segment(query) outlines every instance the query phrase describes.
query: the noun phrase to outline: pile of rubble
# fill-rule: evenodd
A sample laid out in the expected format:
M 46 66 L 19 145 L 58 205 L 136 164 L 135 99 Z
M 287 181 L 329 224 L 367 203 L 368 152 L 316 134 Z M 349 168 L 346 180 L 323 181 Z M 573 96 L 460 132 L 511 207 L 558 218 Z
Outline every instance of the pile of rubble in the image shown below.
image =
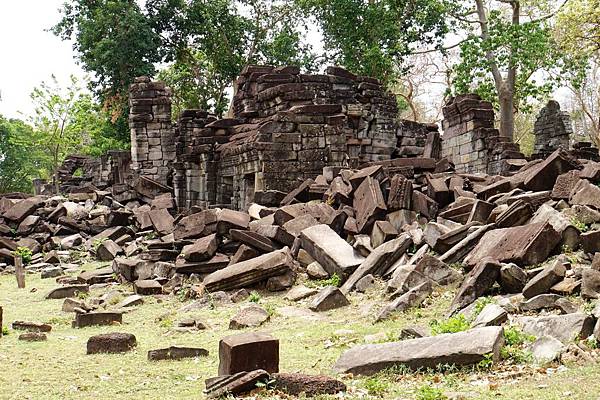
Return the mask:
M 132 282 L 136 293 L 118 307 L 138 303 L 143 295 L 179 293 L 183 290 L 191 296 L 234 296 L 238 291 L 253 288 L 287 292 L 286 297 L 295 300 L 312 296 L 309 308 L 314 311 L 325 311 L 351 304 L 346 296 L 353 291 L 366 291 L 378 278 L 386 282 L 385 302 L 375 319 L 382 320 L 423 303 L 438 288 L 458 288 L 448 315 L 473 315 L 475 302 L 482 296 L 499 295 L 474 318 L 471 330 L 434 337 L 418 337 L 396 342 L 359 346 L 346 351 L 334 366 L 335 371 L 369 374 L 399 363 L 414 369 L 448 363 L 467 366 L 490 356 L 497 360 L 503 341 L 502 324 L 509 320 L 537 338 L 545 352 L 550 342 L 555 359 L 573 338 L 599 335 L 599 306 L 589 315 L 565 296 L 579 294 L 584 300 L 600 298 L 600 175 L 600 163 L 576 158 L 560 148 L 544 160 L 531 161 L 511 176 L 456 173 L 448 161 L 425 158 L 405 158 L 369 163 L 357 170 L 325 166 L 323 174 L 303 182 L 295 190 L 278 198 L 280 207 L 268 207 L 253 203 L 246 212 L 223 209 L 192 209 L 185 214 L 176 214 L 177 207 L 170 192 L 121 205 L 106 192 L 95 190 L 48 198 L 39 196 L 20 199 L 0 198 L 0 254 L 6 271 L 11 271 L 15 257 L 31 256 L 26 269 L 41 272 L 43 277 L 56 277 L 60 285 L 47 298 L 68 298 L 94 284 L 113 281 Z M 100 311 L 72 299 L 66 306 L 76 312 L 74 327 L 121 322 L 122 312 Z M 231 328 L 257 326 L 269 317 L 256 308 L 232 319 Z M 300 275 L 341 283 L 316 290 L 294 285 Z M 99 269 L 81 272 L 76 257 L 92 256 L 112 264 Z M 209 385 L 209 392 L 229 385 L 228 379 L 262 379 L 263 368 L 256 375 L 240 377 L 231 371 Z M 164 349 L 155 357 L 171 357 L 178 350 Z M 132 347 L 135 340 L 125 336 L 126 348 Z M 76 277 L 64 273 L 80 271 Z

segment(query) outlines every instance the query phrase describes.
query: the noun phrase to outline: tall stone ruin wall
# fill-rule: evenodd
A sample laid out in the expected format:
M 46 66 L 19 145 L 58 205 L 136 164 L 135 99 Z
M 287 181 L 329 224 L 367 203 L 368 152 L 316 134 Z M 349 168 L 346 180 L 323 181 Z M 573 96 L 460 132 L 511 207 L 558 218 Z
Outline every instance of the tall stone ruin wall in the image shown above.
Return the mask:
M 438 134 L 435 126 L 396 120 L 397 110 L 396 100 L 376 79 L 354 75 L 340 68 L 330 67 L 325 74 L 303 74 L 295 67 L 247 66 L 237 81 L 231 118 L 219 119 L 201 110 L 184 110 L 175 125 L 170 122 L 170 93 L 162 82 L 152 82 L 147 78 L 139 78 L 130 89 L 132 156 L 132 168 L 139 174 L 163 184 L 172 185 L 180 208 L 195 206 L 222 206 L 243 209 L 254 199 L 255 192 L 290 191 L 302 181 L 321 174 L 324 166 L 356 167 L 367 162 L 388 160 L 392 158 L 421 156 L 427 151 L 435 153 L 436 147 L 426 146 L 428 137 Z
M 444 133 L 443 137 L 442 156 L 448 158 L 454 165 L 457 172 L 470 173 L 505 174 L 522 166 L 526 161 L 524 156 L 519 150 L 519 146 L 508 139 L 501 136 L 498 130 L 494 128 L 494 111 L 491 103 L 483 100 L 476 94 L 454 96 L 443 108 L 443 117 L 442 126 Z

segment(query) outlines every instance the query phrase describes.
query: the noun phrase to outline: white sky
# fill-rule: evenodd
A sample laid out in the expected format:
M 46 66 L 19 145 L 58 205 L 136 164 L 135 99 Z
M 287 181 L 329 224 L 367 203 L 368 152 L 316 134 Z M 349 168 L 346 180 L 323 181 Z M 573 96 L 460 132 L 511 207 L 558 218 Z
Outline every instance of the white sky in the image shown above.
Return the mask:
M 75 61 L 71 43 L 62 41 L 50 32 L 44 31 L 56 23 L 61 15 L 57 12 L 64 0 L 0 0 L 0 114 L 6 117 L 25 119 L 21 112 L 27 115 L 33 111 L 29 96 L 33 89 L 43 81 L 48 80 L 53 73 L 61 85 L 67 84 L 69 76 L 73 74 L 79 77 L 83 77 L 84 73 Z

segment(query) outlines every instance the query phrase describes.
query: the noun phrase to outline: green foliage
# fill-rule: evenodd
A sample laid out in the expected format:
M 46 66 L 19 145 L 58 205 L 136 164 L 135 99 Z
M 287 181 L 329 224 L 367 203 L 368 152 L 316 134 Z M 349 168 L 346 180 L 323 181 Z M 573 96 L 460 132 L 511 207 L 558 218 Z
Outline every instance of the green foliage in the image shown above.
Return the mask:
M 508 326 L 504 328 L 504 335 L 505 343 L 500 352 L 502 359 L 511 361 L 517 364 L 529 363 L 532 359 L 532 353 L 522 347 L 526 344 L 535 340 L 535 337 L 522 332 L 518 327 L 512 326 Z
M 21 246 L 19 246 L 13 253 L 14 257 L 15 256 L 21 257 L 22 260 L 24 265 L 28 265 L 31 262 L 33 254 L 32 250 L 27 247 Z
M 336 273 L 335 272 L 332 276 L 327 279 L 316 280 L 312 280 L 305 283 L 309 287 L 324 287 L 329 286 L 340 287 L 342 284 L 342 280 L 340 276 Z
M 2 331 L 2 335 L 9 335 L 9 330 L 7 326 L 3 326 L 1 327 Z
M 92 249 L 95 251 L 93 252 L 97 252 L 99 247 L 103 244 L 102 243 L 108 240 L 108 238 L 101 238 L 97 239 L 94 239 L 92 242 Z
M 505 344 L 509 346 L 516 346 L 531 342 L 535 340 L 535 336 L 527 334 L 521 331 L 518 327 L 514 326 L 508 326 L 504 328 L 504 334 Z
M 475 367 L 479 370 L 486 371 L 491 369 L 492 368 L 494 363 L 493 358 L 493 354 L 488 354 L 484 356 L 484 357 Z
M 418 400 L 442 400 L 447 399 L 442 390 L 438 388 L 435 388 L 429 385 L 423 385 L 417 388 L 415 399 Z
M 24 122 L 16 119 L 7 120 L 0 115 L 0 193 L 13 192 L 17 191 L 26 192 L 32 192 L 31 180 L 37 177 L 40 166 L 35 150 L 31 145 L 31 139 L 33 135 L 33 128 Z
M 493 304 L 495 300 L 491 297 L 487 296 L 485 297 L 481 297 L 477 299 L 474 306 L 473 315 L 473 319 L 478 316 L 481 312 L 488 304 Z
M 572 225 L 582 233 L 583 233 L 587 232 L 590 228 L 590 227 L 576 217 L 571 217 L 570 221 Z
M 390 383 L 382 379 L 377 375 L 375 375 L 366 379 L 364 385 L 367 390 L 369 395 L 380 397 L 384 396 L 390 387 Z
M 419 0 L 413 1 L 397 0 L 366 1 L 362 0 L 298 0 L 299 4 L 308 12 L 315 17 L 323 32 L 328 59 L 358 74 L 376 77 L 387 85 L 395 81 L 400 71 L 403 58 L 410 53 L 414 46 L 424 47 L 439 44 L 442 38 L 449 30 L 446 24 L 445 13 L 452 3 L 440 0 Z
M 160 35 L 151 28 L 150 23 L 135 0 L 71 0 L 65 2 L 61 10 L 62 16 L 61 20 L 51 30 L 63 40 L 73 40 L 73 46 L 84 70 L 93 74 L 95 78 L 90 85 L 100 97 L 106 107 L 110 110 L 114 121 L 123 115 L 127 106 L 127 89 L 135 77 L 143 75 L 153 75 L 155 71 L 154 63 L 160 61 L 159 48 L 161 41 Z
M 248 299 L 249 302 L 258 303 L 260 302 L 261 297 L 259 293 L 255 291 L 252 291 L 249 296 Z
M 274 389 L 276 384 L 276 380 L 273 378 L 267 378 L 267 379 L 260 381 L 256 382 L 256 387 L 261 389 L 270 390 Z
M 455 333 L 468 330 L 470 326 L 469 322 L 463 314 L 458 314 L 455 316 L 451 317 L 444 321 L 434 320 L 430 321 L 430 326 L 432 335 L 437 335 L 447 333 Z

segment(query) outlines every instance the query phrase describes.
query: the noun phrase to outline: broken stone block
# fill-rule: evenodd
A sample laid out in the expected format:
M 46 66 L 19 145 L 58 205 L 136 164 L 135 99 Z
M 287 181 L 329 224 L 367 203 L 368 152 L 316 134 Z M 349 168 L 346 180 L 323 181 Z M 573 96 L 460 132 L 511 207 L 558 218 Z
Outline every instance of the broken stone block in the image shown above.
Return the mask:
M 227 209 L 221 209 L 217 211 L 217 232 L 221 235 L 228 234 L 231 229 L 240 229 L 244 230 L 248 229 L 250 220 L 250 216 L 246 213 L 238 211 Z
M 450 313 L 452 314 L 460 310 L 474 302 L 480 297 L 486 294 L 493 286 L 500 274 L 501 265 L 489 259 L 484 259 L 472 270 L 468 273 L 458 291 L 450 307 Z
M 257 250 L 249 246 L 242 244 L 237 250 L 235 254 L 230 258 L 229 265 L 235 264 L 239 262 L 245 261 L 259 256 L 261 254 Z
M 491 203 L 481 200 L 476 200 L 473 205 L 466 223 L 473 222 L 479 222 L 483 224 L 486 224 L 489 218 L 492 211 L 496 206 L 495 204 Z
M 596 209 L 600 209 L 600 187 L 593 184 L 586 180 L 582 179 L 577 184 L 571 191 L 571 196 L 568 202 L 572 205 L 588 206 L 592 207 Z
M 429 328 L 417 325 L 412 325 L 414 326 L 409 326 L 402 329 L 399 335 L 399 340 L 403 340 L 427 337 L 431 336 L 430 333 Z
M 469 255 L 464 260 L 465 265 L 470 266 L 474 266 L 482 259 L 489 257 L 499 262 L 513 262 L 519 265 L 532 265 L 545 261 L 560 241 L 560 236 L 549 223 L 540 223 L 493 230 L 486 233 L 481 239 Z
M 266 289 L 271 292 L 276 292 L 285 290 L 293 286 L 296 279 L 296 274 L 290 270 L 285 274 L 272 277 L 267 280 L 266 285 Z
M 78 293 L 89 293 L 89 286 L 87 285 L 77 284 L 79 285 L 69 285 L 56 288 L 50 291 L 45 297 L 45 299 L 62 299 L 70 297 L 76 297 Z
M 258 282 L 266 280 L 271 277 L 283 274 L 291 269 L 293 261 L 288 248 L 265 254 L 252 259 L 228 266 L 212 273 L 205 277 L 202 283 L 205 290 L 211 293 L 216 291 L 237 289 L 250 286 Z
M 364 293 L 375 284 L 375 279 L 373 275 L 372 274 L 368 274 L 363 277 L 357 282 L 355 286 L 355 290 L 360 293 Z
M 434 178 L 429 174 L 426 175 L 427 189 L 427 195 L 437 203 L 439 207 L 444 207 L 451 202 L 451 193 L 445 181 L 445 179 L 441 178 Z
M 327 279 L 329 276 L 329 274 L 317 261 L 313 262 L 307 266 L 306 271 L 309 277 L 316 280 Z
M 269 373 L 260 369 L 247 372 L 240 372 L 233 375 L 221 376 L 212 379 L 206 380 L 206 388 L 203 392 L 210 398 L 221 398 L 227 396 L 236 396 L 253 390 L 257 387 L 257 383 L 266 381 L 270 378 Z
M 117 255 L 123 251 L 121 247 L 112 240 L 108 239 L 101 242 L 96 251 L 97 258 L 102 261 L 111 261 L 115 259 Z
M 586 300 L 591 299 L 596 299 L 600 298 L 600 271 L 585 268 L 582 273 L 581 288 L 581 297 Z
M 178 360 L 188 358 L 204 357 L 209 355 L 208 350 L 201 348 L 184 347 L 176 346 L 172 346 L 162 349 L 152 350 L 148 351 L 148 360 L 152 361 L 169 360 Z
M 499 283 L 503 290 L 507 293 L 520 293 L 523 289 L 528 279 L 526 272 L 515 264 L 510 263 L 502 266 L 500 270 Z
M 462 277 L 461 273 L 455 270 L 439 259 L 427 253 L 425 253 L 417 263 L 414 270 L 417 272 L 430 279 L 441 286 L 453 285 L 454 284 L 461 281 Z
M 567 349 L 560 341 L 555 338 L 551 336 L 543 336 L 538 338 L 537 338 L 530 348 L 533 358 L 536 364 L 540 365 L 544 365 L 552 362 L 558 359 L 562 353 Z
M 519 310 L 525 312 L 532 311 L 536 311 L 544 309 L 552 309 L 557 308 L 557 302 L 564 297 L 554 294 L 541 294 L 528 299 L 519 305 Z
M 78 313 L 75 315 L 75 319 L 72 323 L 72 328 L 81 328 L 90 326 L 103 325 L 112 325 L 118 323 L 122 323 L 122 313 L 118 312 L 91 312 L 87 313 Z
M 342 286 L 341 289 L 343 293 L 347 293 L 352 290 L 358 281 L 367 274 L 379 275 L 383 275 L 408 249 L 412 243 L 412 240 L 408 234 L 402 234 L 397 238 L 383 244 L 374 250 L 348 278 Z
M 109 333 L 107 334 L 102 334 L 90 337 L 87 342 L 87 354 L 110 353 L 123 353 L 132 350 L 137 344 L 135 336 L 128 333 Z
M 192 262 L 198 262 L 207 260 L 213 257 L 216 253 L 218 245 L 217 234 L 213 234 L 196 240 L 193 244 L 189 245 L 183 247 L 182 253 L 185 259 Z
M 350 303 L 341 291 L 336 287 L 332 286 L 328 286 L 320 290 L 319 292 L 311 302 L 308 308 L 313 311 L 327 311 L 338 308 L 350 305 Z
M 266 333 L 252 332 L 224 337 L 219 343 L 219 363 L 218 374 L 221 376 L 226 375 L 230 375 L 245 371 L 252 371 L 258 369 L 262 369 L 270 373 L 275 373 L 279 371 L 279 340 Z
M 372 375 L 386 368 L 403 365 L 411 369 L 416 370 L 423 368 L 435 368 L 439 365 L 452 364 L 457 366 L 472 365 L 490 356 L 492 360 L 498 360 L 500 356 L 500 349 L 504 343 L 502 327 L 483 327 L 462 332 L 381 344 L 372 344 L 356 346 L 344 352 L 334 365 L 333 370 L 339 373 L 351 373 L 357 375 Z
M 583 249 L 586 253 L 595 253 L 600 251 L 600 230 L 585 232 L 580 235 L 580 242 Z
M 346 385 L 342 382 L 330 377 L 319 375 L 310 375 L 295 373 L 277 373 L 272 375 L 272 379 L 274 379 L 274 383 L 276 390 L 280 391 L 290 396 L 308 396 L 310 397 L 322 395 L 332 395 L 346 391 Z
M 516 318 L 515 322 L 522 327 L 523 332 L 537 337 L 548 336 L 554 337 L 563 343 L 567 343 L 574 340 L 587 338 L 592 334 L 594 326 L 594 318 L 588 315 L 580 313 L 571 313 L 562 315 L 552 315 L 537 317 L 533 317 L 525 316 Z
M 138 295 L 153 295 L 162 294 L 162 285 L 158 282 L 154 280 L 138 280 L 134 282 L 134 292 Z
M 411 208 L 413 187 L 412 182 L 401 174 L 395 174 L 390 181 L 390 190 L 388 198 L 387 205 L 389 211 L 402 210 L 410 210 Z
M 166 235 L 172 233 L 174 229 L 174 219 L 167 210 L 168 209 L 157 209 L 149 211 L 148 214 L 152 224 L 157 232 L 162 235 Z
M 437 203 L 432 199 L 426 195 L 422 193 L 417 191 L 413 191 L 412 200 L 412 210 L 418 214 L 429 219 L 434 219 L 436 216 L 439 208 Z
M 528 299 L 540 294 L 547 293 L 553 285 L 559 282 L 564 278 L 566 271 L 566 265 L 568 262 L 564 256 L 559 257 L 531 279 L 525 286 L 523 289 L 523 296 Z
M 111 266 L 108 267 L 105 267 L 89 271 L 85 271 L 78 276 L 78 280 L 81 282 L 84 282 L 88 284 L 94 284 L 103 283 L 111 281 L 115 281 L 113 276 L 114 272 Z
M 62 267 L 56 266 L 54 267 L 49 267 L 42 269 L 41 274 L 41 279 L 46 279 L 53 278 L 64 275 L 64 273 Z
M 28 332 L 19 335 L 17 340 L 31 342 L 35 342 L 46 341 L 47 339 L 47 335 L 43 333 L 39 332 Z
M 580 171 L 576 170 L 572 170 L 558 176 L 552 190 L 551 197 L 557 200 L 563 199 L 564 200 L 568 200 L 574 187 L 579 183 L 580 179 Z
M 294 218 L 284 223 L 282 226 L 286 231 L 295 237 L 299 236 L 303 230 L 312 226 L 318 225 L 319 223 L 312 215 L 308 214 L 304 214 Z
M 239 311 L 230 321 L 229 325 L 229 329 L 242 329 L 250 327 L 257 327 L 261 325 L 265 322 L 269 320 L 270 316 L 268 312 L 262 308 L 258 306 L 249 306 Z
M 11 326 L 15 330 L 25 330 L 31 332 L 49 332 L 52 330 L 52 326 L 48 324 L 38 323 L 34 322 L 20 321 L 14 321 Z
M 508 318 L 508 314 L 505 309 L 495 304 L 487 304 L 481 311 L 472 323 L 471 328 L 483 327 L 488 326 L 499 326 L 503 324 Z
M 32 197 L 22 200 L 18 201 L 3 214 L 3 217 L 8 220 L 18 223 L 22 221 L 28 216 L 34 213 L 36 209 L 43 205 L 44 200 L 40 197 Z
M 369 176 L 364 179 L 364 180 L 356 190 L 354 194 L 353 203 L 353 207 L 356 213 L 356 222 L 359 233 L 364 233 L 369 231 L 376 220 L 380 220 L 384 218 L 387 207 L 378 181 Z
M 432 284 L 428 281 L 412 288 L 402 295 L 394 300 L 383 308 L 376 317 L 376 321 L 381 321 L 390 317 L 395 312 L 404 312 L 410 308 L 420 306 L 431 293 L 432 291 Z
M 317 290 L 313 288 L 309 288 L 305 286 L 296 286 L 291 288 L 284 297 L 284 299 L 292 301 L 298 301 L 304 299 L 313 295 L 317 293 Z
M 390 222 L 386 221 L 376 221 L 373 226 L 370 237 L 371 241 L 370 241 L 372 248 L 376 248 L 385 242 L 390 240 L 398 235 L 398 232 Z
M 77 309 L 82 310 L 88 310 L 88 308 L 84 301 L 70 298 L 66 298 L 63 303 L 62 307 L 62 311 L 65 312 L 75 312 Z
M 321 224 L 303 230 L 300 237 L 302 248 L 306 250 L 310 256 L 320 264 L 330 275 L 337 274 L 341 277 L 346 277 L 359 265 L 364 261 L 364 257 L 357 253 L 353 247 L 344 240 L 327 225 Z
M 558 149 L 542 162 L 526 171 L 525 173 L 527 177 L 524 181 L 524 185 L 526 189 L 534 191 L 552 190 L 559 175 L 563 174 L 571 170 L 580 168 L 579 163 L 571 159 L 566 151 L 562 149 Z
M 267 237 L 256 232 L 231 229 L 230 233 L 232 240 L 245 244 L 263 252 L 272 252 L 278 248 L 274 241 Z

